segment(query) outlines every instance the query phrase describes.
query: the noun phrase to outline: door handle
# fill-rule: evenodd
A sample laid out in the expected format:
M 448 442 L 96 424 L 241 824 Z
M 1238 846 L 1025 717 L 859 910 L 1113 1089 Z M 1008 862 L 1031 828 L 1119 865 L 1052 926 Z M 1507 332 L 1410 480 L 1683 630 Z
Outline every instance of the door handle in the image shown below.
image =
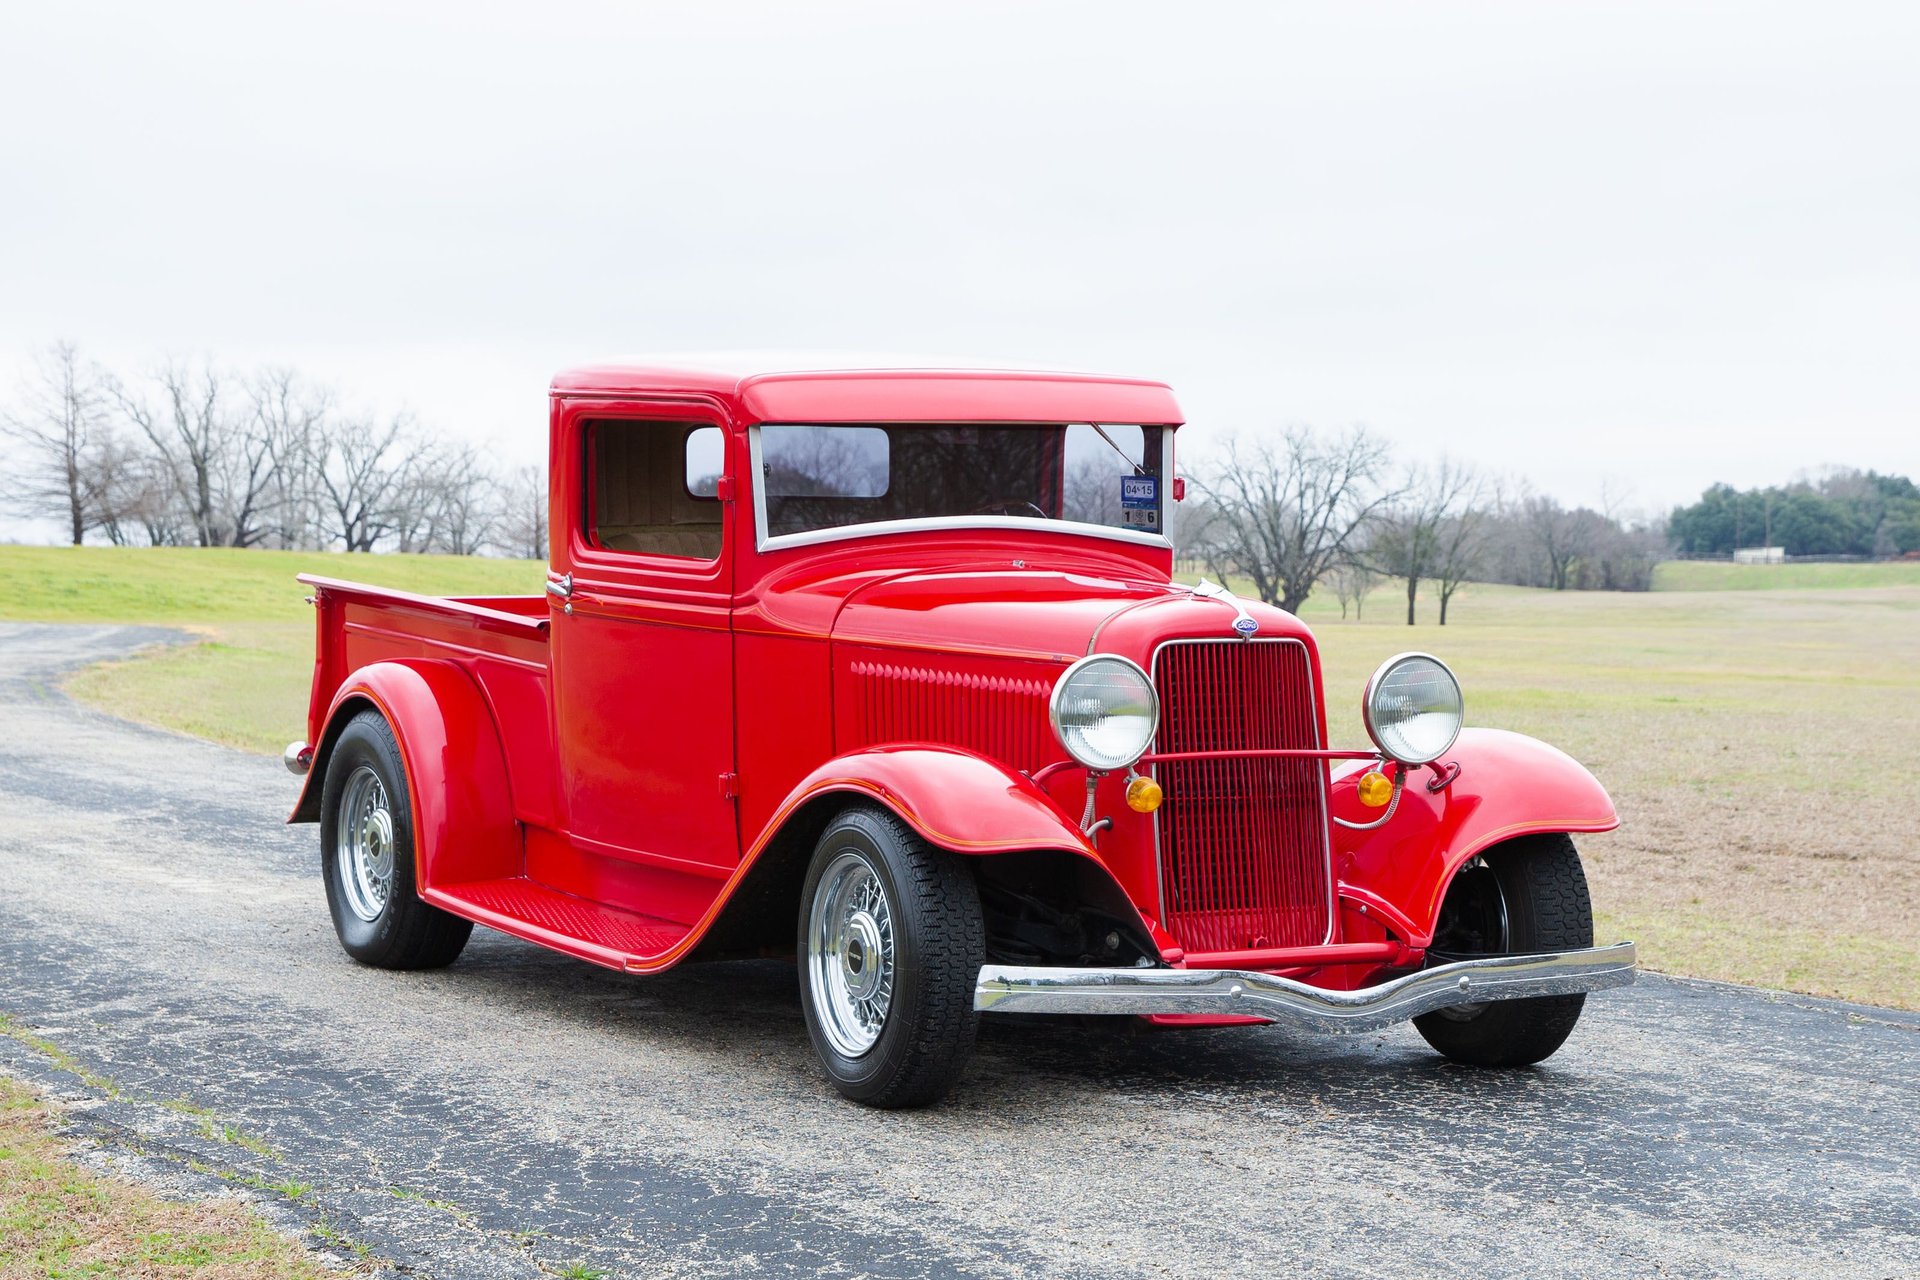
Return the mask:
M 563 601 L 567 601 L 571 599 L 574 590 L 572 577 L 570 572 L 557 579 L 549 577 L 545 584 L 547 593 Z

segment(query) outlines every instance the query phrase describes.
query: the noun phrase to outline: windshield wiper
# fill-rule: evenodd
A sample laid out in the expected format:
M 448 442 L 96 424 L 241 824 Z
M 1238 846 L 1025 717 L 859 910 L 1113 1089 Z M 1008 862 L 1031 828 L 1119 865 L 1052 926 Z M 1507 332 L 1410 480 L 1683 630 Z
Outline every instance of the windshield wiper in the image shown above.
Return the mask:
M 1148 474 L 1142 463 L 1134 462 L 1125 452 L 1108 434 L 1101 425 L 1094 423 L 1087 424 L 1117 453 L 1132 467 L 1136 475 L 1143 475 Z

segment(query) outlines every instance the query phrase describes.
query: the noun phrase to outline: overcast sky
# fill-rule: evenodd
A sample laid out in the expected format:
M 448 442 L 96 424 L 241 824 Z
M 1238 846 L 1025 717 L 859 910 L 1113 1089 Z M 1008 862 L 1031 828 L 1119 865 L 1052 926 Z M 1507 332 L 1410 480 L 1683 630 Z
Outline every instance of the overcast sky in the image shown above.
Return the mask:
M 1920 473 L 1920 6 L 1726 4 L 656 3 L 95 5 L 65 0 L 0 10 L 0 396 L 32 350 L 62 336 L 129 370 L 172 352 L 295 365 L 524 461 L 544 455 L 544 386 L 556 367 L 615 352 L 752 347 L 930 351 L 1157 376 L 1172 381 L 1193 424 L 1187 453 L 1227 428 L 1365 422 L 1412 455 L 1445 452 L 1521 475 L 1567 500 L 1666 507 L 1717 479 L 1755 485 L 1832 463 Z

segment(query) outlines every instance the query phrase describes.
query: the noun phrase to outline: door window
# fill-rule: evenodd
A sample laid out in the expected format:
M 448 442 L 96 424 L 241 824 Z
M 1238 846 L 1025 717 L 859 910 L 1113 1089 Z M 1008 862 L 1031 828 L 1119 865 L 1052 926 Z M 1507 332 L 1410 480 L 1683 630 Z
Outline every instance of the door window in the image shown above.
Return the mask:
M 716 495 L 724 457 L 724 435 L 718 427 L 699 423 L 647 421 L 602 421 L 589 424 L 587 434 L 588 467 L 587 538 L 593 545 L 614 551 L 706 561 L 717 560 L 722 548 L 723 508 Z

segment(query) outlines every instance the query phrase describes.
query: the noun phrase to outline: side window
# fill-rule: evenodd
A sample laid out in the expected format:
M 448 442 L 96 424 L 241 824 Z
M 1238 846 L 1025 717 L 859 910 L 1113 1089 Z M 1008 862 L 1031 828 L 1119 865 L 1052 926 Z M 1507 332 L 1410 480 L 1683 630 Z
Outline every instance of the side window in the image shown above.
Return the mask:
M 586 535 L 592 544 L 609 550 L 707 561 L 716 560 L 721 552 L 723 507 L 715 495 L 724 457 L 724 435 L 718 427 L 694 423 L 655 421 L 601 421 L 587 425 L 588 494 Z

